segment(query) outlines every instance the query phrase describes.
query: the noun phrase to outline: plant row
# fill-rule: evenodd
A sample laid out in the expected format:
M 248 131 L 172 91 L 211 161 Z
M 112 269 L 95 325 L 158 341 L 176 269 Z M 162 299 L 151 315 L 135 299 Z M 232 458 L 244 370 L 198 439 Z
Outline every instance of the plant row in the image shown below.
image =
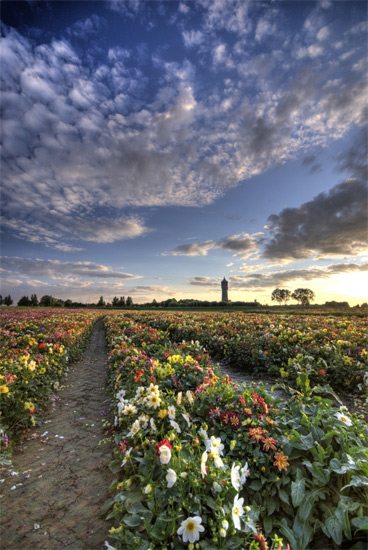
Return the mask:
M 1 311 L 0 322 L 1 347 L 0 352 L 1 361 L 0 372 L 0 447 L 9 446 L 9 437 L 14 437 L 23 430 L 35 425 L 38 414 L 45 407 L 54 391 L 58 388 L 60 379 L 69 361 L 79 359 L 90 334 L 94 323 L 101 314 L 97 312 L 75 311 L 66 312 L 45 310 L 15 311 Z
M 355 317 L 346 318 L 285 315 L 230 313 L 197 313 L 135 312 L 131 314 L 135 320 L 148 323 L 152 326 L 167 331 L 172 340 L 178 342 L 182 340 L 198 340 L 214 356 L 250 373 L 265 373 L 283 378 L 289 385 L 294 385 L 302 372 L 306 372 L 312 384 L 328 384 L 337 392 L 359 394 L 368 397 L 368 353 L 366 347 L 367 319 Z
M 112 498 L 107 501 L 104 510 L 108 519 L 114 518 L 118 525 L 109 531 L 116 549 L 148 550 L 183 549 L 193 550 L 283 548 L 288 545 L 295 550 L 310 548 L 363 548 L 368 526 L 367 494 L 368 476 L 367 425 L 344 409 L 338 411 L 318 395 L 319 388 L 310 389 L 307 373 L 302 381 L 305 393 L 301 391 L 286 402 L 277 401 L 256 386 L 248 387 L 223 376 L 198 342 L 171 343 L 167 332 L 153 327 L 158 314 L 146 315 L 144 324 L 123 315 L 111 315 L 105 319 L 110 350 L 108 363 L 114 415 L 113 430 L 116 448 L 111 468 L 116 476 Z

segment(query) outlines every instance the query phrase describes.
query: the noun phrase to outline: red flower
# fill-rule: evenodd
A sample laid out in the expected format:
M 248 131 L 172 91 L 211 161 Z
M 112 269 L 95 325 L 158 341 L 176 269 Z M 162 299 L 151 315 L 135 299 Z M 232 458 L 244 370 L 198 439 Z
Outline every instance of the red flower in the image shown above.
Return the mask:
M 260 545 L 260 549 L 263 550 L 267 550 L 268 548 L 268 546 L 266 540 L 262 534 L 253 534 L 254 538 L 258 541 Z
M 264 439 L 264 443 L 263 448 L 265 451 L 269 451 L 270 449 L 275 450 L 276 450 L 275 442 L 276 444 L 278 440 L 268 436 L 267 435 Z
M 262 442 L 264 439 L 263 434 L 266 433 L 266 430 L 265 430 L 260 427 L 256 427 L 258 428 L 250 428 L 249 431 L 252 440 L 256 440 L 258 443 L 261 439 Z
M 155 445 L 155 451 L 156 457 L 160 458 L 160 450 L 161 446 L 167 446 L 170 450 L 172 447 L 168 440 L 167 439 L 163 439 L 161 442 Z
M 127 439 L 121 439 L 118 444 L 118 448 L 122 455 L 123 453 L 123 455 L 128 451 L 129 447 L 129 443 Z
M 320 375 L 325 376 L 326 375 L 326 371 L 323 369 L 321 369 L 318 371 Z
M 241 425 L 241 417 L 235 412 L 230 412 L 229 415 L 229 424 L 232 428 L 236 429 L 240 427 Z
M 279 471 L 284 470 L 282 469 L 287 470 L 287 468 L 289 465 L 288 461 L 287 463 L 288 456 L 284 455 L 284 453 L 282 452 L 280 452 L 275 455 L 275 460 L 273 464 L 274 465 L 278 467 Z

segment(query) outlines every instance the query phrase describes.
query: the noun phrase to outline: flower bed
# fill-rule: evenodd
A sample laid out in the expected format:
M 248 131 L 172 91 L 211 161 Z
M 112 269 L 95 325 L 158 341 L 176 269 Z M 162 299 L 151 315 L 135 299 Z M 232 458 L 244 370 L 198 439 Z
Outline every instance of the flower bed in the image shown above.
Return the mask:
M 311 389 L 307 372 L 301 376 L 298 393 L 287 402 L 276 401 L 257 388 L 241 386 L 227 377 L 221 377 L 218 369 L 198 342 L 169 343 L 167 332 L 156 329 L 157 315 L 147 313 L 143 324 L 122 315 L 109 316 L 106 320 L 110 349 L 109 374 L 113 400 L 116 451 L 111 468 L 118 478 L 113 486 L 114 495 L 106 504 L 104 511 L 119 524 L 109 531 L 117 549 L 122 549 L 234 549 L 283 548 L 288 544 L 295 550 L 310 548 L 359 548 L 359 542 L 364 543 L 368 521 L 367 499 L 368 473 L 367 427 L 360 419 L 344 410 L 332 409 L 331 402 L 318 396 L 319 388 Z M 147 351 L 154 344 L 154 355 Z
M 152 326 L 167 331 L 172 340 L 178 342 L 185 340 L 199 340 L 212 355 L 225 360 L 230 364 L 250 373 L 266 373 L 283 378 L 294 387 L 301 372 L 306 372 L 312 384 L 329 384 L 336 392 L 354 393 L 368 397 L 368 355 L 366 347 L 367 320 L 359 317 L 339 318 L 328 316 L 311 316 L 229 313 L 169 313 L 161 312 L 135 312 L 131 314 L 135 320 L 148 323 Z
M 0 331 L 2 344 L 0 350 L 1 363 L 0 372 L 0 429 L 1 435 L 0 446 L 5 447 L 9 444 L 9 436 L 15 436 L 23 430 L 35 425 L 38 414 L 49 401 L 50 397 L 58 386 L 60 378 L 68 362 L 79 358 L 92 329 L 94 322 L 101 316 L 100 312 L 82 311 L 38 310 L 8 310 L 0 312 Z

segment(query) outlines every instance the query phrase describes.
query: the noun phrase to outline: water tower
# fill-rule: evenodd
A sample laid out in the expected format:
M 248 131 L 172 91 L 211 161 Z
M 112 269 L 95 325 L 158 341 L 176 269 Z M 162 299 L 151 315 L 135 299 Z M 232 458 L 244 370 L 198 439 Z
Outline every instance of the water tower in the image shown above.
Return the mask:
M 224 302 L 228 302 L 228 282 L 225 277 L 224 278 L 221 283 L 222 293 L 222 301 Z

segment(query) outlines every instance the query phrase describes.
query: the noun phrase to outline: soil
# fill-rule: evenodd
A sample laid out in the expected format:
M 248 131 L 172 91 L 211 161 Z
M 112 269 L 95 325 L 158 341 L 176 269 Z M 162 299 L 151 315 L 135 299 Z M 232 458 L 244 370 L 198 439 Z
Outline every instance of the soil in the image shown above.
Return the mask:
M 109 488 L 114 479 L 108 465 L 111 459 L 112 442 L 99 444 L 104 438 L 103 423 L 109 410 L 109 400 L 106 388 L 106 366 L 107 352 L 103 320 L 95 324 L 90 342 L 81 361 L 72 364 L 62 382 L 62 386 L 40 425 L 27 434 L 24 441 L 17 449 L 12 458 L 12 466 L 5 467 L 0 472 L 2 496 L 0 502 L 0 550 L 103 550 L 111 523 L 101 518 L 101 507 L 109 496 Z

